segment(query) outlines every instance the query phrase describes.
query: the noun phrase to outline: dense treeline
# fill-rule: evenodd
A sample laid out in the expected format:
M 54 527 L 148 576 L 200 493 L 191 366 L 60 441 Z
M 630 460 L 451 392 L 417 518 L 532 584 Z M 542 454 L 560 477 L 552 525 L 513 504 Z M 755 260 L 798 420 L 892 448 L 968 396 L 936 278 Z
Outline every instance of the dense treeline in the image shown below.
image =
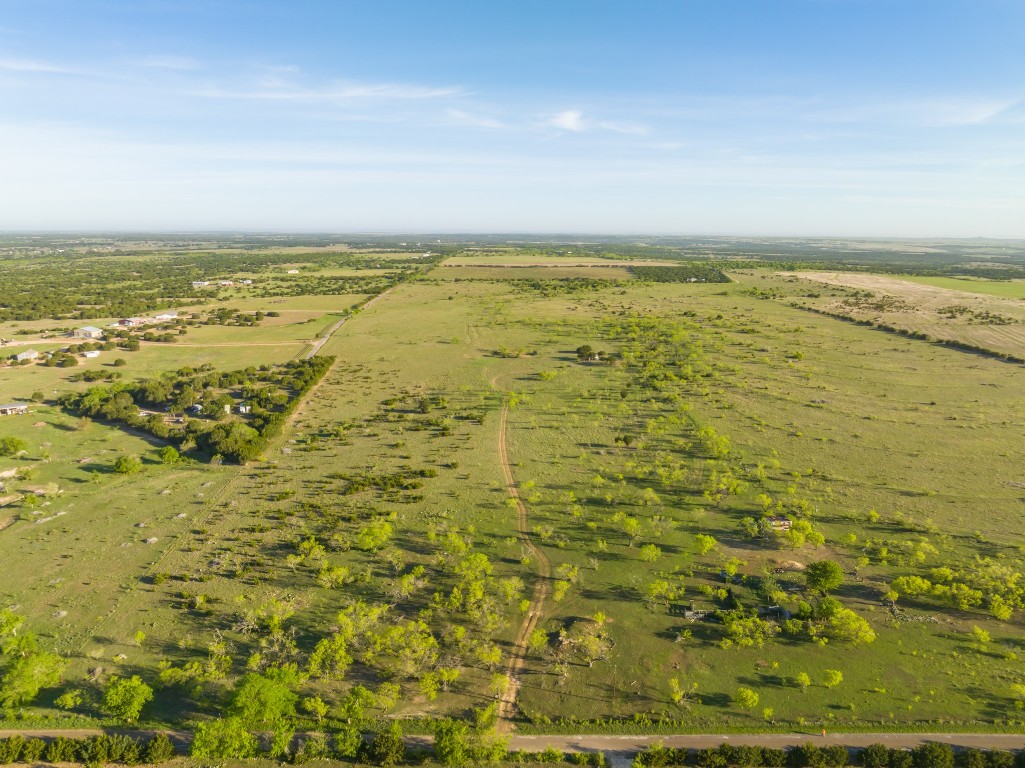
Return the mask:
M 165 762 L 176 756 L 176 749 L 166 734 L 159 733 L 145 740 L 119 734 L 108 735 L 104 734 L 81 739 L 76 739 L 60 736 L 45 741 L 39 738 L 27 738 L 17 735 L 0 740 L 0 765 L 19 763 L 35 764 L 42 762 L 54 764 L 75 763 L 96 766 L 112 763 L 129 766 L 142 764 L 153 765 Z
M 570 295 L 600 290 L 608 288 L 613 282 L 605 280 L 586 278 L 553 278 L 549 279 L 518 279 L 506 281 L 518 288 L 532 291 L 544 297 L 550 297 L 564 295 Z
M 649 282 L 683 283 L 688 282 L 719 283 L 727 283 L 732 281 L 721 270 L 701 263 L 688 263 L 679 265 L 654 267 L 648 266 L 633 266 L 629 269 L 636 279 Z
M 276 366 L 267 365 L 226 372 L 215 371 L 209 366 L 183 368 L 156 378 L 137 382 L 95 386 L 82 392 L 65 394 L 57 401 L 61 406 L 78 415 L 124 424 L 176 443 L 183 451 L 197 448 L 205 453 L 241 463 L 259 457 L 269 438 L 277 435 L 297 402 L 329 370 L 334 358 L 315 356 L 307 360 L 299 360 Z M 247 408 L 246 418 L 229 416 L 241 406 Z M 142 407 L 155 409 L 159 412 L 142 411 Z
M 770 768 L 842 768 L 853 763 L 867 768 L 955 768 L 1022 768 L 1025 764 L 1025 752 L 1013 753 L 1001 750 L 989 750 L 967 749 L 956 752 L 950 745 L 936 742 L 927 742 L 913 749 L 890 748 L 882 744 L 874 744 L 864 748 L 852 750 L 842 745 L 818 746 L 810 741 L 799 746 L 787 749 L 739 745 L 724 743 L 717 747 L 694 750 L 685 748 L 676 749 L 655 745 L 638 754 L 633 763 L 637 768 L 657 768 L 688 765 L 704 768 L 756 768 L 763 766 Z
M 398 725 L 372 732 L 355 740 L 348 733 L 302 735 L 276 747 L 273 741 L 262 750 L 257 740 L 248 734 L 223 732 L 219 743 L 207 739 L 204 734 L 191 750 L 194 758 L 239 759 L 267 756 L 299 765 L 315 760 L 332 759 L 382 765 L 414 765 L 426 763 L 449 765 L 496 763 L 567 764 L 600 768 L 608 764 L 602 751 L 566 753 L 550 747 L 540 752 L 506 751 L 500 739 L 485 743 L 472 727 L 459 721 L 442 720 L 436 724 L 434 749 L 409 749 L 402 739 Z M 665 768 L 669 766 L 696 766 L 700 768 L 839 768 L 850 765 L 877 768 L 1016 768 L 1025 767 L 1025 752 L 970 748 L 957 750 L 946 743 L 928 742 L 912 749 L 892 748 L 880 743 L 852 749 L 840 744 L 820 746 L 810 742 L 794 747 L 778 748 L 723 743 L 718 746 L 698 749 L 669 748 L 656 744 L 640 752 L 633 760 L 634 768 Z M 124 765 L 157 765 L 178 757 L 178 751 L 166 734 L 158 733 L 148 739 L 119 734 L 104 734 L 78 739 L 59 736 L 48 740 L 17 735 L 0 740 L 0 764 L 77 763 L 95 766 L 113 763 Z
M 1025 276 L 1025 250 L 1019 241 L 945 241 L 919 242 L 910 247 L 902 242 L 803 238 L 663 237 L 632 238 L 622 237 L 594 237 L 585 242 L 569 241 L 564 237 L 532 237 L 528 240 L 496 236 L 477 236 L 461 241 L 464 247 L 478 252 L 505 253 L 512 249 L 541 256 L 567 256 L 604 258 L 622 260 L 700 260 L 756 263 L 766 267 L 790 263 L 789 269 L 865 269 L 922 274 L 960 274 L 1003 279 Z
M 298 253 L 210 253 L 109 254 L 67 253 L 10 259 L 0 262 L 0 322 L 46 319 L 85 319 L 116 316 L 127 317 L 162 309 L 204 303 L 215 295 L 217 287 L 193 287 L 193 282 L 229 279 L 240 273 L 255 275 L 257 283 L 273 278 L 262 294 L 269 296 L 379 292 L 395 281 L 438 261 L 441 256 L 385 258 L 375 254 L 324 252 Z M 340 277 L 317 275 L 320 270 L 329 268 L 367 270 L 367 276 Z M 299 275 L 287 275 L 281 267 L 296 263 L 304 264 Z
M 273 283 L 259 289 L 256 293 L 262 297 L 302 296 L 307 295 L 377 294 L 383 291 L 395 282 L 397 277 L 401 279 L 404 274 L 389 273 L 384 275 L 375 275 L 355 277 L 334 277 L 314 275 L 308 277 L 290 275 L 286 277 L 276 277 Z

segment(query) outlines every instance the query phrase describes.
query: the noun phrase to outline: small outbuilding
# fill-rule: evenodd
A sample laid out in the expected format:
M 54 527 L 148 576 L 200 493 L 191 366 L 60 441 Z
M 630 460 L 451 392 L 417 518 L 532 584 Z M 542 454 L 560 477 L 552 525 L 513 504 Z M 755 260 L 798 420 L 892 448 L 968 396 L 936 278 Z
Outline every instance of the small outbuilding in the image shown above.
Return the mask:
M 28 405 L 23 403 L 10 403 L 8 404 L 0 404 L 0 416 L 27 414 L 28 412 Z
M 100 350 L 91 350 L 82 353 L 83 357 L 93 359 L 91 358 L 96 358 L 100 356 Z
M 36 350 L 30 349 L 16 355 L 14 359 L 19 363 L 23 361 L 30 360 L 34 360 L 40 357 L 40 353 Z

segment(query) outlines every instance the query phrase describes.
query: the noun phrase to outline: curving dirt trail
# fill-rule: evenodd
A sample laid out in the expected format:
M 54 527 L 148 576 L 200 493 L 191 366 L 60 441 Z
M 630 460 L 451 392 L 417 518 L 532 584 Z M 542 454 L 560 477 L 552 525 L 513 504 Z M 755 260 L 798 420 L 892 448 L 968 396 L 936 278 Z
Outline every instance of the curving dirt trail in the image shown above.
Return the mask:
M 512 471 L 507 449 L 507 425 L 508 403 L 504 403 L 501 411 L 498 440 L 499 456 L 508 494 L 516 502 L 518 537 L 533 557 L 537 567 L 537 579 L 528 610 L 517 635 L 506 671 L 510 684 L 499 700 L 498 714 L 500 731 L 511 731 L 516 698 L 520 683 L 518 676 L 524 664 L 529 638 L 540 620 L 550 589 L 551 564 L 544 552 L 531 539 L 528 526 L 528 511 L 520 496 Z M 496 388 L 497 377 L 491 381 L 492 387 Z

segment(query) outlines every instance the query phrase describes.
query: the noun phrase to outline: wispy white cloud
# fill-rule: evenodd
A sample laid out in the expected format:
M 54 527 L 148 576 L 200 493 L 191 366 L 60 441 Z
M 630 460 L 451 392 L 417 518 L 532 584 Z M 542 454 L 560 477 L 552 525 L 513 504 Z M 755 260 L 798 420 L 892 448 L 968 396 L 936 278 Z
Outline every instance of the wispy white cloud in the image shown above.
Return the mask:
M 468 113 L 462 110 L 456 109 L 448 109 L 445 113 L 451 122 L 458 124 L 491 129 L 496 129 L 505 127 L 504 123 L 495 118 L 482 115 Z
M 1000 100 L 964 101 L 954 102 L 940 106 L 939 118 L 941 122 L 954 125 L 971 125 L 988 123 L 999 118 L 1008 111 L 1021 103 L 1021 99 L 1002 99 Z
M 197 60 L 189 57 L 170 55 L 153 55 L 131 60 L 131 64 L 138 66 L 149 68 L 182 71 L 194 70 L 199 68 L 200 64 Z
M 635 122 L 630 121 L 600 120 L 596 121 L 585 117 L 583 112 L 579 110 L 566 110 L 555 114 L 546 116 L 543 123 L 547 127 L 574 133 L 582 133 L 593 130 L 609 131 L 614 133 L 639 136 L 646 135 L 651 131 L 648 126 Z
M 724 152 L 697 140 L 666 154 L 638 154 L 632 141 L 603 152 L 602 161 L 549 144 L 526 141 L 521 147 L 466 142 L 432 145 L 418 134 L 414 142 L 398 143 L 375 133 L 360 140 L 286 141 L 264 137 L 251 140 L 147 139 L 130 130 L 96 133 L 79 125 L 0 123 L 0 153 L 9 183 L 0 187 L 0 207 L 6 220 L 24 227 L 249 228 L 344 229 L 467 229 L 604 228 L 652 232 L 683 210 L 704 212 L 695 221 L 727 231 L 736 226 L 738 205 L 748 228 L 776 231 L 814 227 L 823 234 L 852 226 L 846 212 L 855 204 L 860 216 L 873 215 L 879 231 L 963 235 L 985 225 L 986 233 L 1014 235 L 1021 232 L 1020 174 L 979 174 L 960 168 L 895 167 L 888 157 L 852 159 Z M 624 194 L 645 202 L 627 207 L 630 218 L 622 218 Z M 584 201 L 579 207 L 565 205 L 567 197 Z M 963 209 L 966 220 L 948 214 Z
M 423 100 L 457 95 L 462 92 L 457 87 L 434 87 L 392 83 L 363 83 L 341 82 L 319 87 L 304 86 L 282 79 L 269 79 L 265 78 L 257 88 L 215 86 L 192 91 L 193 95 L 215 99 L 239 100 L 319 102 L 330 103 L 361 100 Z
M 812 107 L 805 113 L 810 119 L 827 122 L 841 122 L 880 125 L 904 125 L 934 127 L 948 127 L 982 125 L 999 121 L 1003 115 L 1022 103 L 1022 98 L 1017 96 L 989 97 L 949 95 L 930 98 L 914 98 L 875 102 L 850 100 L 842 104 Z
M 584 132 L 588 128 L 582 112 L 578 110 L 567 110 L 548 117 L 545 121 L 547 125 L 566 131 L 578 133 Z
M 55 63 L 28 59 L 6 58 L 0 58 L 0 71 L 49 74 L 84 74 L 82 70 Z
M 647 134 L 651 131 L 647 126 L 636 123 L 626 122 L 603 121 L 597 124 L 601 129 L 617 133 L 642 136 Z

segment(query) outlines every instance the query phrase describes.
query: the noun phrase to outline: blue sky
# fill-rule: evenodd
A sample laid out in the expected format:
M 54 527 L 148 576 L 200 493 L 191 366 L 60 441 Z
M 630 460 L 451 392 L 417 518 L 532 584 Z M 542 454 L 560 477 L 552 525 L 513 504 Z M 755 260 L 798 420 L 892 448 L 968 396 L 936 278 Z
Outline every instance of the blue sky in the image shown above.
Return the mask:
M 136 0 L 0 0 L 0 229 L 229 229 L 334 231 L 551 232 L 969 237 L 1025 237 L 1025 3 L 1020 0 L 521 0 L 517 2 Z

